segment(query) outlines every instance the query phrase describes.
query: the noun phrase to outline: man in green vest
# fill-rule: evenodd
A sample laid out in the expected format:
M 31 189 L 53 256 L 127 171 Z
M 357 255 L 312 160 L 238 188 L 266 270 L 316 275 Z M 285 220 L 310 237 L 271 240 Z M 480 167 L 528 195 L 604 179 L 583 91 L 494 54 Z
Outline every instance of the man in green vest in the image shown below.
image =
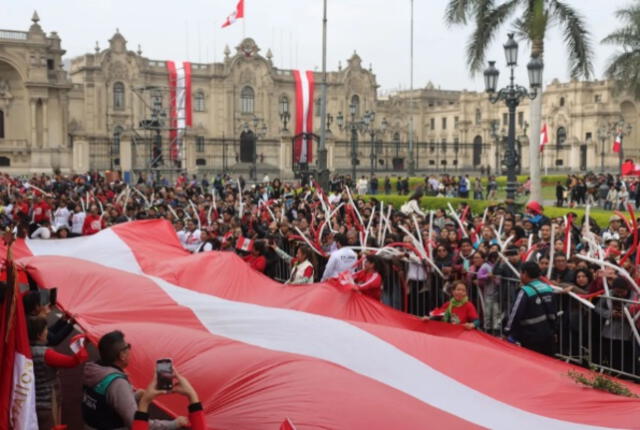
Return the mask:
M 520 278 L 523 285 L 519 290 L 509 316 L 505 330 L 508 339 L 519 343 L 524 347 L 546 355 L 553 356 L 555 349 L 555 344 L 557 317 L 553 288 L 539 279 L 541 271 L 537 263 L 533 262 L 527 262 L 522 265 Z

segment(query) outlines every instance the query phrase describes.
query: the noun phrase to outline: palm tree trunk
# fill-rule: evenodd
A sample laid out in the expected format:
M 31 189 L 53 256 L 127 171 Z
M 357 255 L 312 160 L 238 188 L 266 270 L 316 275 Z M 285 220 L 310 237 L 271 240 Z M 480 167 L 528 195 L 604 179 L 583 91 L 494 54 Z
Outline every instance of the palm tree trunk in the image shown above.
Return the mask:
M 542 113 L 542 101 L 544 85 L 539 89 L 537 97 L 530 103 L 529 155 L 530 174 L 531 184 L 531 192 L 530 199 L 538 202 L 542 205 L 542 196 L 540 166 L 540 136 Z M 532 50 L 531 55 L 534 59 L 535 57 L 543 58 L 543 39 L 532 40 Z

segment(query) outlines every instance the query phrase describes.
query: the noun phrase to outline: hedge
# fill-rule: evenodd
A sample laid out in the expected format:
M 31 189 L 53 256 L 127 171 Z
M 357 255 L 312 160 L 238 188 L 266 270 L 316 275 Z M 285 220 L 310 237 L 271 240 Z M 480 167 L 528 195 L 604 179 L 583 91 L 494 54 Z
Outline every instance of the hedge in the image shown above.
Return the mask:
M 555 186 L 558 181 L 565 185 L 568 175 L 566 175 L 552 175 L 542 176 L 541 181 L 543 186 Z M 409 189 L 414 190 L 419 186 L 425 186 L 425 177 L 409 177 Z M 505 187 L 507 183 L 507 179 L 505 175 L 496 177 L 496 181 L 499 187 Z M 393 191 L 397 191 L 397 185 L 398 177 L 394 176 L 390 177 L 391 189 Z M 384 177 L 378 177 L 379 184 L 377 188 L 381 191 L 384 190 Z M 521 184 L 525 182 L 529 176 L 527 175 L 517 176 L 517 182 Z M 489 180 L 486 176 L 482 176 L 481 181 L 485 188 Z M 455 176 L 459 176 L 459 173 L 455 172 L 451 172 L 450 175 Z M 475 176 L 470 176 L 472 183 Z
M 487 207 L 498 205 L 504 203 L 499 201 L 478 200 L 458 198 L 432 197 L 423 197 L 420 202 L 420 207 L 424 209 L 448 209 L 448 202 L 455 208 L 463 202 L 469 204 L 474 214 L 482 214 Z M 408 200 L 409 196 L 405 195 L 389 194 L 378 194 L 376 195 L 363 195 L 357 197 L 368 200 L 374 198 L 387 204 L 391 204 L 394 208 L 398 209 Z M 546 207 L 544 213 L 547 217 L 552 218 L 564 216 L 570 212 L 575 212 L 578 216 L 577 223 L 581 223 L 585 213 L 585 209 L 581 208 L 568 208 Z M 590 211 L 590 217 L 601 227 L 606 227 L 613 212 L 605 210 L 592 208 Z

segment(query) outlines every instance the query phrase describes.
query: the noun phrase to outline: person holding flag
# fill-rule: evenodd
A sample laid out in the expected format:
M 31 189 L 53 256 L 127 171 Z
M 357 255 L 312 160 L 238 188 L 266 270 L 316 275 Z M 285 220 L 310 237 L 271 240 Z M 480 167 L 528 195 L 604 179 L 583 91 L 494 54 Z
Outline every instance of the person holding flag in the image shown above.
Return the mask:
M 81 334 L 73 337 L 70 342 L 70 347 L 74 355 L 62 354 L 47 346 L 48 331 L 46 318 L 39 316 L 28 318 L 28 332 L 34 364 L 36 396 L 36 409 L 39 429 L 49 429 L 62 424 L 61 415 L 61 387 L 58 372 L 58 368 L 73 368 L 87 361 L 88 353 L 85 346 L 85 336 Z

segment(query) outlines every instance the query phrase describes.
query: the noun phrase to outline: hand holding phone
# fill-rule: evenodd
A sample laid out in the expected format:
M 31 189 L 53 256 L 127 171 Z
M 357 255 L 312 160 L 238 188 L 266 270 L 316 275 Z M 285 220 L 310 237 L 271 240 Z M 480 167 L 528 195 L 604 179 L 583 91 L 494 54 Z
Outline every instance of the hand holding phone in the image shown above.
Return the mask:
M 173 382 L 175 374 L 174 373 L 172 360 L 167 358 L 157 360 L 156 365 L 156 372 L 157 380 L 156 389 L 169 391 L 173 389 Z

